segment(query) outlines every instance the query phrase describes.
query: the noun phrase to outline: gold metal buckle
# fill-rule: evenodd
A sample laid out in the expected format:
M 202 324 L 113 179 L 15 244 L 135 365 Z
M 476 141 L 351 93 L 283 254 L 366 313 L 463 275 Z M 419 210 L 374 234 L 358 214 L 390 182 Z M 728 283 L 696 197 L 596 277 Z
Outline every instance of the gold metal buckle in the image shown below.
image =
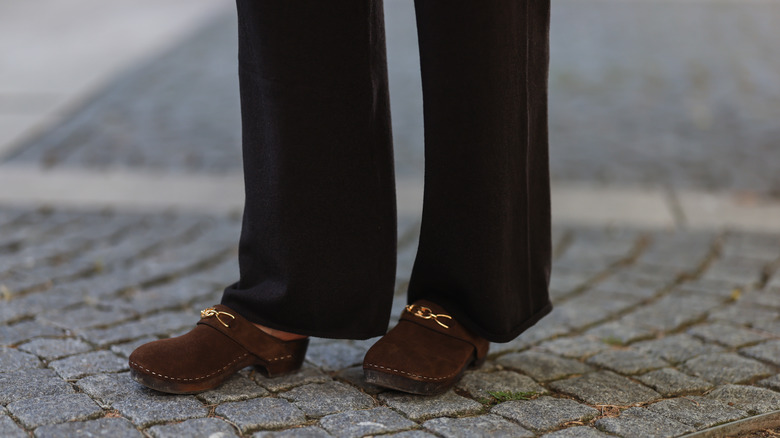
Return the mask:
M 229 328 L 229 325 L 221 319 L 220 315 L 226 315 L 235 320 L 235 316 L 227 312 L 217 310 L 213 307 L 211 307 L 201 311 L 201 318 L 207 318 L 212 316 L 216 317 L 219 322 L 224 326 Z
M 405 307 L 406 311 L 407 311 L 418 317 L 425 319 L 432 319 L 438 324 L 443 327 L 448 329 L 450 327 L 439 321 L 438 318 L 446 318 L 452 320 L 452 317 L 446 314 L 434 314 L 431 309 L 426 307 L 414 304 L 410 304 Z

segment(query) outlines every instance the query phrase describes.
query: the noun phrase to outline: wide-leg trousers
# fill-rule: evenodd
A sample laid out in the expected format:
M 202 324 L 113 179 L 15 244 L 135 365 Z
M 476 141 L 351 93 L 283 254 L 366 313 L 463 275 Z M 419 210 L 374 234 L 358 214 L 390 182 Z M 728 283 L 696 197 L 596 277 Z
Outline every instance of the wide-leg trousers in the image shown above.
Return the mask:
M 396 254 L 396 215 L 391 127 L 382 0 L 237 0 L 239 27 L 239 70 L 246 200 L 239 249 L 240 281 L 226 288 L 222 301 L 251 321 L 281 330 L 320 337 L 363 339 L 386 333 L 394 290 Z M 547 119 L 549 0 L 415 0 L 423 92 L 425 157 L 424 200 L 420 240 L 408 290 L 408 302 L 424 298 L 442 305 L 453 317 L 475 333 L 493 342 L 507 342 L 551 311 L 548 290 L 551 254 Z

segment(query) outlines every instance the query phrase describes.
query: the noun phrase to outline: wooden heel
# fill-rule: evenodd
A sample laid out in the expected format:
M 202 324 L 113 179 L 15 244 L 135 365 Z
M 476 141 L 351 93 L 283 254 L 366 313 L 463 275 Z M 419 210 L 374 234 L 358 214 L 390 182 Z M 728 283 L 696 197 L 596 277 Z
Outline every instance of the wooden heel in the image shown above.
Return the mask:
M 288 341 L 288 348 L 291 353 L 290 356 L 277 360 L 271 361 L 266 364 L 258 366 L 265 370 L 265 374 L 270 378 L 283 376 L 298 371 L 301 367 L 304 361 L 306 352 L 309 342 L 309 338 L 300 339 L 301 340 Z

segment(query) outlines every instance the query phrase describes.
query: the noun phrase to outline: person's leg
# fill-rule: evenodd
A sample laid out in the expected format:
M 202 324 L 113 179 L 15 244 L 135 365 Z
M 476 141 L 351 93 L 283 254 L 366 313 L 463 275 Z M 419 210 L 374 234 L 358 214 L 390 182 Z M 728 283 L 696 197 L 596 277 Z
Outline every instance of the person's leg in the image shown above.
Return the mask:
M 246 202 L 239 250 L 240 280 L 225 290 L 221 304 L 202 311 L 199 325 L 183 336 L 148 343 L 135 350 L 128 359 L 133 378 L 147 386 L 164 392 L 189 393 L 212 389 L 243 367 L 256 364 L 272 376 L 296 371 L 303 362 L 309 339 L 285 339 L 281 332 L 337 338 L 367 338 L 383 334 L 388 326 L 395 274 L 396 216 L 382 0 L 335 2 L 320 0 L 238 0 L 240 81 Z
M 441 305 L 473 333 L 494 342 L 509 342 L 551 310 L 548 294 L 551 253 L 547 126 L 547 93 L 549 0 L 416 0 L 424 102 L 425 134 L 425 191 L 420 243 L 409 286 L 408 302 L 425 299 Z
M 246 200 L 240 247 L 240 281 L 226 289 L 221 302 L 253 322 L 288 332 L 334 338 L 367 338 L 383 334 L 387 328 L 395 274 L 395 200 L 382 0 L 335 2 L 316 0 L 239 0 L 239 52 Z
M 552 310 L 547 291 L 551 259 L 550 228 L 550 203 L 547 142 L 547 94 L 549 0 L 415 0 L 424 102 L 425 162 L 425 190 L 420 242 L 408 290 L 408 302 L 415 305 L 402 314 L 400 323 L 370 349 L 363 364 L 367 380 L 382 386 L 424 394 L 440 392 L 454 384 L 467 366 L 477 363 L 487 355 L 488 341 L 508 342 Z

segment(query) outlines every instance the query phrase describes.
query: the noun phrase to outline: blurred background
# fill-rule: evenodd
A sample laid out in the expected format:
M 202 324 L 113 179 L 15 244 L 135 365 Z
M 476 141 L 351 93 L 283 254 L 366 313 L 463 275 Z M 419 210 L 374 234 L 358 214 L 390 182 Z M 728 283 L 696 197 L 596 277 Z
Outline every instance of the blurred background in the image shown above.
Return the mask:
M 550 84 L 550 146 L 556 217 L 561 222 L 630 223 L 667 227 L 732 225 L 775 229 L 780 194 L 780 83 L 777 79 L 780 68 L 777 22 L 780 5 L 771 1 L 690 1 L 554 0 L 552 10 Z M 217 214 L 240 208 L 242 200 L 234 3 L 199 0 L 115 1 L 78 0 L 65 4 L 49 1 L 34 5 L 16 1 L 0 3 L 0 163 L 0 203 L 56 203 L 194 208 Z M 423 163 L 422 102 L 412 0 L 390 0 L 385 3 L 400 211 L 413 215 L 419 210 Z

